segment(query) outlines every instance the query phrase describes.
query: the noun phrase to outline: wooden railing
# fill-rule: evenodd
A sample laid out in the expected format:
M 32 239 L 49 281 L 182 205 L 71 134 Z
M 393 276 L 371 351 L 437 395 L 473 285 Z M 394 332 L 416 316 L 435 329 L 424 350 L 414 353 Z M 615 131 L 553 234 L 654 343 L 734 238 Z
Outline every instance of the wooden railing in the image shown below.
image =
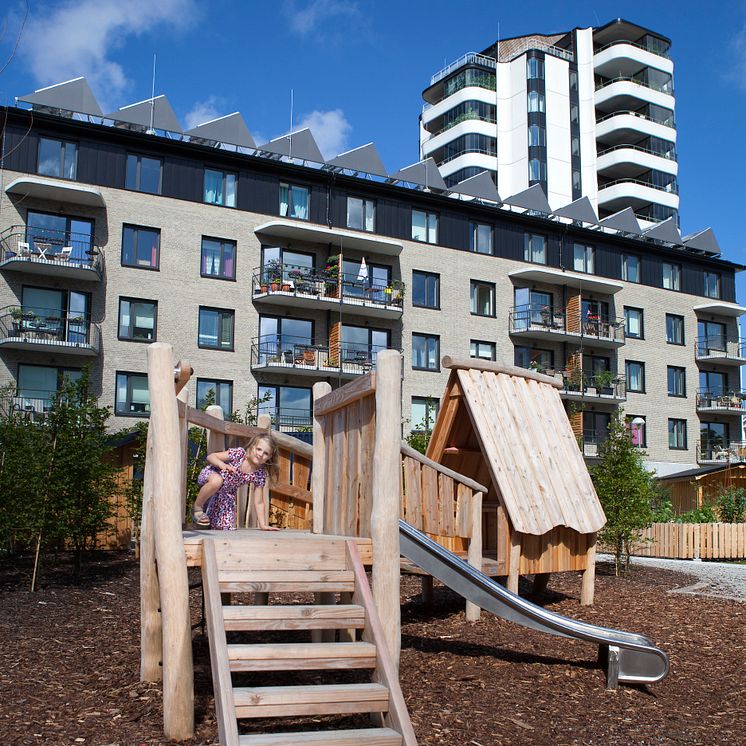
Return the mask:
M 681 559 L 721 559 L 725 560 L 746 559 L 746 523 L 706 523 L 694 524 L 672 523 L 656 523 L 642 532 L 640 540 L 633 545 L 632 552 L 633 556 Z

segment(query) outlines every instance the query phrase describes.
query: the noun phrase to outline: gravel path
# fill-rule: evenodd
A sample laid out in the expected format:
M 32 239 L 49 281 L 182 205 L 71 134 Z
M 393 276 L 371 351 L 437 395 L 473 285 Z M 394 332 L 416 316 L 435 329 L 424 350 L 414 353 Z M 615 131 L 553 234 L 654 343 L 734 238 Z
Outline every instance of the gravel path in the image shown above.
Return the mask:
M 681 587 L 671 589 L 670 593 L 707 596 L 746 602 L 746 564 L 739 564 L 685 560 L 677 560 L 642 557 L 632 557 L 631 562 L 635 564 L 651 566 L 683 573 L 697 578 L 697 582 L 687 584 Z M 598 555 L 599 561 L 611 562 L 614 558 L 610 555 Z

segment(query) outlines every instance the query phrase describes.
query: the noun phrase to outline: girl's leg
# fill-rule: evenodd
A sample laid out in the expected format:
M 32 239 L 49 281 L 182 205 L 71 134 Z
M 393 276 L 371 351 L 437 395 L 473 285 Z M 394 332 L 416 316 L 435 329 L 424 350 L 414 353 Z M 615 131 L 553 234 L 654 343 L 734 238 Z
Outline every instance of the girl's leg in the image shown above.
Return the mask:
M 205 504 L 222 486 L 224 481 L 221 475 L 217 472 L 213 472 L 208 476 L 206 480 L 202 485 L 195 500 L 194 507 L 194 511 L 202 510 Z

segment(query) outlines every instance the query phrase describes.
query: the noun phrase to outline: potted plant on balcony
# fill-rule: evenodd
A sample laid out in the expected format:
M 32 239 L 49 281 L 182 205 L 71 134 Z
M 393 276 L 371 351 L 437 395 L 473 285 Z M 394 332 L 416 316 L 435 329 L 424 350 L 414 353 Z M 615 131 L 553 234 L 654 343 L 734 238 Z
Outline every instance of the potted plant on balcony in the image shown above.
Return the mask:
M 595 374 L 593 381 L 598 391 L 599 395 L 613 395 L 613 383 L 614 377 L 611 371 L 600 371 Z
M 337 297 L 340 273 L 339 264 L 339 255 L 329 256 L 327 260 L 323 273 L 325 280 L 325 292 L 327 296 Z
M 392 295 L 391 300 L 395 303 L 400 304 L 403 302 L 405 290 L 405 283 L 401 280 L 395 280 L 391 283 L 392 291 Z
M 565 384 L 566 390 L 582 392 L 584 389 L 587 382 L 584 374 L 581 368 L 574 368 L 566 373 L 565 380 Z
M 263 277 L 264 281 L 269 283 L 273 292 L 280 290 L 282 282 L 282 277 L 283 273 L 282 268 L 282 263 L 277 259 L 274 259 L 267 261 L 264 267 Z

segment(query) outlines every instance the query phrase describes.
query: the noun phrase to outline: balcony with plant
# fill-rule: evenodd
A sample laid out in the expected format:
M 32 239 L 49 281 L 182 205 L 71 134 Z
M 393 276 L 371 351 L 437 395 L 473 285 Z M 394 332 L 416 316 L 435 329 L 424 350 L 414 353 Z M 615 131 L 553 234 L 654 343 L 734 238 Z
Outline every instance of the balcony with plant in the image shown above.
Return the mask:
M 88 316 L 56 309 L 18 306 L 8 306 L 0 310 L 0 345 L 13 349 L 24 349 L 35 348 L 49 352 L 55 351 L 73 354 L 93 355 L 98 354 L 100 345 L 100 325 L 91 322 Z

